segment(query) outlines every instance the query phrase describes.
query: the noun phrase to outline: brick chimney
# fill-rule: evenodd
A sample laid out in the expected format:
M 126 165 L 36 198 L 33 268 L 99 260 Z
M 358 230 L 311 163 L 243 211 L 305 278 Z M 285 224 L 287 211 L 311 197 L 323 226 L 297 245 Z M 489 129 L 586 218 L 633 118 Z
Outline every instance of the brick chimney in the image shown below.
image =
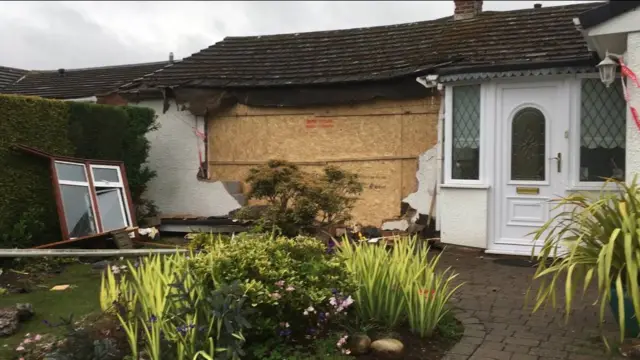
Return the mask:
M 454 0 L 455 7 L 454 14 L 454 20 L 462 20 L 474 18 L 474 17 L 482 12 L 482 7 L 483 1 L 465 0 Z

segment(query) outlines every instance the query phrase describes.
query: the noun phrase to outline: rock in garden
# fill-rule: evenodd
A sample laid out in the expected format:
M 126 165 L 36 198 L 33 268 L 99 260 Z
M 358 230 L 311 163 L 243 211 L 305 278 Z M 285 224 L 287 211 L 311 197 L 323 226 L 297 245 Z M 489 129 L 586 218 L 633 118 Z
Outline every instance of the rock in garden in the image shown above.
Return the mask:
M 4 308 L 0 309 L 0 336 L 10 336 L 14 334 L 18 329 L 19 321 L 18 310 L 14 307 L 12 308 Z
M 389 359 L 401 359 L 403 355 L 404 346 L 402 342 L 396 339 L 381 339 L 375 341 L 371 343 L 371 350 L 377 355 L 384 358 Z
M 371 345 L 371 339 L 365 334 L 355 334 L 350 337 L 348 346 L 351 351 L 351 354 L 356 355 L 362 355 L 368 353 L 370 349 Z
M 35 313 L 33 310 L 33 308 L 32 304 L 28 303 L 19 303 L 15 305 L 18 312 L 19 321 L 22 322 L 29 320 Z
M 101 260 L 103 261 L 99 261 L 92 264 L 92 268 L 98 270 L 106 269 L 110 264 L 111 263 L 107 260 Z

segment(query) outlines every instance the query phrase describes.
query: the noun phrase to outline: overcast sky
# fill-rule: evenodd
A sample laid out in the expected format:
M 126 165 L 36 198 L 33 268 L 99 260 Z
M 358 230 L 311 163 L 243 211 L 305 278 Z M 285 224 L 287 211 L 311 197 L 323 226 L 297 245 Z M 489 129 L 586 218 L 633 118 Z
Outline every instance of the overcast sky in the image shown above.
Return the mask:
M 318 1 L 254 2 L 250 1 L 220 2 L 110 2 L 106 1 L 94 2 L 14 2 L 0 1 L 0 65 L 28 69 L 50 69 L 88 67 L 165 60 L 170 52 L 174 52 L 176 59 L 185 57 L 229 36 L 258 35 L 372 26 L 428 20 L 453 14 L 453 1 Z M 542 3 L 544 7 L 582 2 L 586 1 L 484 1 L 484 10 L 506 10 L 533 7 L 533 3 Z

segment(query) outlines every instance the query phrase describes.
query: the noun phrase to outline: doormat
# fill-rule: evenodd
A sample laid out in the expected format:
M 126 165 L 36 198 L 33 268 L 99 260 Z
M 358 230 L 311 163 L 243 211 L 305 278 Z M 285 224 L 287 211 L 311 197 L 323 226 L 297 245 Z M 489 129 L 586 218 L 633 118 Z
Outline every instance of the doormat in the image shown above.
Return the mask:
M 499 265 L 502 265 L 516 267 L 535 267 L 538 263 L 527 258 L 497 258 L 499 259 L 494 259 L 493 262 Z

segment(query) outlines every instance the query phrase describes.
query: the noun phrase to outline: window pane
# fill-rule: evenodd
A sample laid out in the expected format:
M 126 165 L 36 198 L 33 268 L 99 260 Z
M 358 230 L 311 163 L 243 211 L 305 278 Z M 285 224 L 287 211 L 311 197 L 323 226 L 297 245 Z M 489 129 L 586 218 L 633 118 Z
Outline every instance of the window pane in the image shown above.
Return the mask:
M 471 85 L 453 87 L 452 110 L 452 179 L 479 179 L 479 156 L 480 134 L 480 85 Z
M 118 170 L 109 168 L 92 168 L 93 173 L 94 181 L 102 182 L 106 181 L 107 182 L 121 182 L 118 174 Z
M 117 188 L 96 188 L 97 199 L 101 222 L 103 227 L 104 232 L 123 228 L 129 225 L 126 216 L 123 212 L 123 206 L 127 203 L 123 201 L 121 189 Z
M 95 218 L 91 206 L 89 190 L 87 186 L 64 185 L 60 185 L 61 195 L 66 224 L 69 233 L 69 237 L 80 237 L 90 235 L 96 233 Z
M 546 163 L 545 158 L 545 118 L 540 110 L 533 108 L 526 108 L 517 112 L 512 121 L 511 180 L 524 180 L 541 181 L 545 180 L 545 167 Z
M 608 88 L 598 79 L 584 79 L 582 83 L 581 96 L 581 136 L 580 159 L 580 181 L 590 182 L 597 181 L 612 177 L 624 181 L 625 167 L 626 105 L 621 87 L 619 82 L 614 83 Z
M 75 181 L 82 182 L 87 182 L 85 170 L 85 166 L 81 164 L 69 164 L 56 162 L 55 165 L 59 181 L 60 180 Z

